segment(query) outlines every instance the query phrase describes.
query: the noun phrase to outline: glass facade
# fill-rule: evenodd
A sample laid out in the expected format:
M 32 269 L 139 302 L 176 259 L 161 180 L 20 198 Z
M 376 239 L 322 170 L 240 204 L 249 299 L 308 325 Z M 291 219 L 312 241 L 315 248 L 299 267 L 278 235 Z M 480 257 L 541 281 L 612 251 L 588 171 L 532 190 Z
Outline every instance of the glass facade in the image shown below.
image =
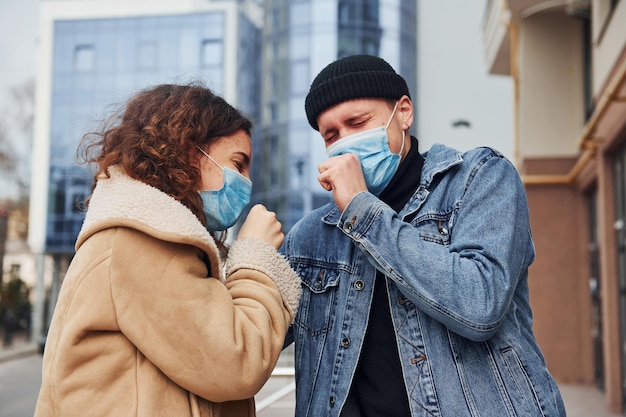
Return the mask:
M 365 53 L 383 57 L 405 78 L 412 93 L 416 94 L 417 35 L 416 26 L 417 1 L 413 0 L 265 0 L 264 56 L 261 131 L 254 147 L 253 175 L 261 180 L 255 184 L 253 199 L 266 205 L 277 214 L 286 231 L 307 212 L 330 201 L 332 196 L 317 183 L 317 166 L 326 156 L 321 138 L 308 124 L 304 110 L 304 103 L 311 81 L 322 68 L 333 60 L 349 55 Z
M 50 158 L 45 253 L 73 253 L 75 240 L 84 219 L 82 204 L 91 189 L 91 174 L 86 166 L 76 165 L 76 149 L 82 135 L 98 127 L 97 123 L 139 89 L 160 83 L 200 81 L 219 93 L 236 77 L 237 92 L 233 102 L 255 120 L 252 163 L 253 203 L 262 203 L 277 213 L 286 231 L 307 212 L 331 200 L 332 196 L 317 183 L 317 166 L 326 156 L 322 141 L 307 123 L 304 111 L 304 100 L 313 77 L 332 60 L 351 54 L 366 53 L 382 56 L 405 77 L 412 93 L 416 95 L 416 0 L 265 0 L 264 22 L 260 23 L 240 11 L 237 22 L 236 74 L 225 74 L 227 16 L 224 10 L 188 14 L 73 20 L 57 20 L 54 24 L 53 61 L 51 92 Z
M 76 149 L 82 135 L 98 127 L 97 122 L 107 115 L 112 106 L 116 109 L 133 93 L 140 89 L 160 83 L 179 83 L 199 81 L 218 93 L 222 94 L 224 79 L 225 12 L 221 11 L 203 13 L 159 16 L 56 21 L 54 25 L 54 42 L 51 101 L 50 155 L 46 240 L 45 244 L 47 253 L 73 253 L 75 240 L 85 217 L 81 205 L 90 191 L 92 176 L 85 166 L 76 165 Z M 236 104 L 253 117 L 258 117 L 259 48 L 254 46 L 260 38 L 259 29 L 242 15 L 239 19 L 240 30 L 240 54 L 245 53 L 245 59 L 240 59 L 237 77 L 241 81 Z

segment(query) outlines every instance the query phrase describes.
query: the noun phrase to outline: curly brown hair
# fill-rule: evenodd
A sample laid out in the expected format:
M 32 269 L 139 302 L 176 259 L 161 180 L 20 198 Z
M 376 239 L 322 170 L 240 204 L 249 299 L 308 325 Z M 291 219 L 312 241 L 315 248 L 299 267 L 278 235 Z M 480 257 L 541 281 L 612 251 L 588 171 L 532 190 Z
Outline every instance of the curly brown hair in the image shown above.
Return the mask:
M 209 89 L 198 83 L 184 85 L 164 84 L 140 91 L 129 100 L 124 108 L 106 121 L 100 131 L 88 133 L 83 136 L 78 152 L 82 162 L 95 164 L 96 169 L 92 191 L 99 176 L 104 175 L 111 177 L 108 170 L 112 165 L 120 166 L 129 176 L 161 190 L 186 206 L 205 224 L 202 201 L 198 192 L 201 176 L 200 171 L 191 160 L 197 152 L 197 147 L 203 147 L 222 137 L 231 135 L 242 129 L 250 137 L 253 125 L 251 120 Z

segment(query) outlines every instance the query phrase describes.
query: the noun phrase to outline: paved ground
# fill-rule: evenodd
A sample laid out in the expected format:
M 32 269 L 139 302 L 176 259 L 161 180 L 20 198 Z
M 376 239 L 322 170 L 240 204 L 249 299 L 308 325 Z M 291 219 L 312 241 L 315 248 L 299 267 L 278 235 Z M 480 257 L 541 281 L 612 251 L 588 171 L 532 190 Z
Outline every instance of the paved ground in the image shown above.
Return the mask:
M 36 354 L 37 352 L 37 348 L 36 344 L 28 342 L 19 335 L 15 337 L 11 346 L 7 347 L 2 346 L 2 342 L 0 339 L 0 362 L 29 355 Z
M 607 410 L 604 400 L 604 394 L 593 387 L 570 385 L 561 385 L 560 389 L 566 405 L 567 417 L 624 417 L 624 414 L 611 413 Z M 291 391 L 283 397 L 279 399 L 269 407 L 263 409 L 258 412 L 258 417 L 293 417 L 294 401 L 294 392 Z M 262 398 L 266 397 L 270 388 L 273 389 L 279 384 L 276 377 L 272 377 L 272 379 L 260 393 L 257 397 L 257 406 L 262 403 Z M 286 381 L 281 381 L 283 386 L 292 380 Z
M 593 387 L 573 385 L 560 385 L 560 389 L 566 405 L 567 417 L 624 417 L 624 414 L 610 413 L 605 406 L 604 394 L 600 391 Z
M 256 402 L 259 409 L 257 417 L 293 417 L 294 401 L 294 387 L 293 378 L 290 374 L 290 359 L 281 360 L 276 373 L 256 397 Z M 568 417 L 624 417 L 624 414 L 609 413 L 605 405 L 604 394 L 594 387 L 571 385 L 561 385 L 560 387 L 566 406 Z M 26 342 L 17 338 L 13 345 L 7 348 L 0 347 L 0 362 L 24 356 L 38 354 L 36 344 Z

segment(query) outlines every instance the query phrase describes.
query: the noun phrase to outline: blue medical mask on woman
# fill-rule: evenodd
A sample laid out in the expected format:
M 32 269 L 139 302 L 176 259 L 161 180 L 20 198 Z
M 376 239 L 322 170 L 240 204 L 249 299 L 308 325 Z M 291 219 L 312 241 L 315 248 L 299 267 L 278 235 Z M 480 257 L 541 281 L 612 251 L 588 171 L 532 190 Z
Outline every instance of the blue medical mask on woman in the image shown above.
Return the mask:
M 374 195 L 379 196 L 389 183 L 398 169 L 404 145 L 404 131 L 402 131 L 402 143 L 400 153 L 396 154 L 392 153 L 389 147 L 389 142 L 387 130 L 394 115 L 397 107 L 398 102 L 396 102 L 392 113 L 386 125 L 368 130 L 344 137 L 327 148 L 327 153 L 329 157 L 350 153 L 357 155 L 360 159 L 365 180 L 368 190 Z
M 252 187 L 252 182 L 247 178 L 235 170 L 220 165 L 209 155 L 205 151 L 198 147 L 199 150 L 210 160 L 223 170 L 224 183 L 221 189 L 217 190 L 202 190 L 198 191 L 201 197 L 203 204 L 203 210 L 206 217 L 206 229 L 209 231 L 223 231 L 233 226 L 242 213 L 245 208 L 250 202 Z

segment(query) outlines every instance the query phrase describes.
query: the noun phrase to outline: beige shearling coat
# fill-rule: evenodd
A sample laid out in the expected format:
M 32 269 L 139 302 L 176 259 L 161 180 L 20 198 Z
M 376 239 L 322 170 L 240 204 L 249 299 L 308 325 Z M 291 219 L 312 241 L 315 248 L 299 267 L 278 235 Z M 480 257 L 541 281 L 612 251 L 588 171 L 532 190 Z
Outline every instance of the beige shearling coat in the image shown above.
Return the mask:
M 284 337 L 297 309 L 300 295 L 300 280 L 284 259 L 267 243 L 253 239 L 237 240 L 232 246 L 225 265 L 221 264 L 214 240 L 190 210 L 163 192 L 129 177 L 114 167 L 110 179 L 100 178 L 94 191 L 84 223 L 76 244 L 76 253 L 64 279 L 49 331 L 43 361 L 43 379 L 35 413 L 36 417 L 61 416 L 170 417 L 251 416 L 255 414 L 253 397 L 268 379 L 281 351 Z

